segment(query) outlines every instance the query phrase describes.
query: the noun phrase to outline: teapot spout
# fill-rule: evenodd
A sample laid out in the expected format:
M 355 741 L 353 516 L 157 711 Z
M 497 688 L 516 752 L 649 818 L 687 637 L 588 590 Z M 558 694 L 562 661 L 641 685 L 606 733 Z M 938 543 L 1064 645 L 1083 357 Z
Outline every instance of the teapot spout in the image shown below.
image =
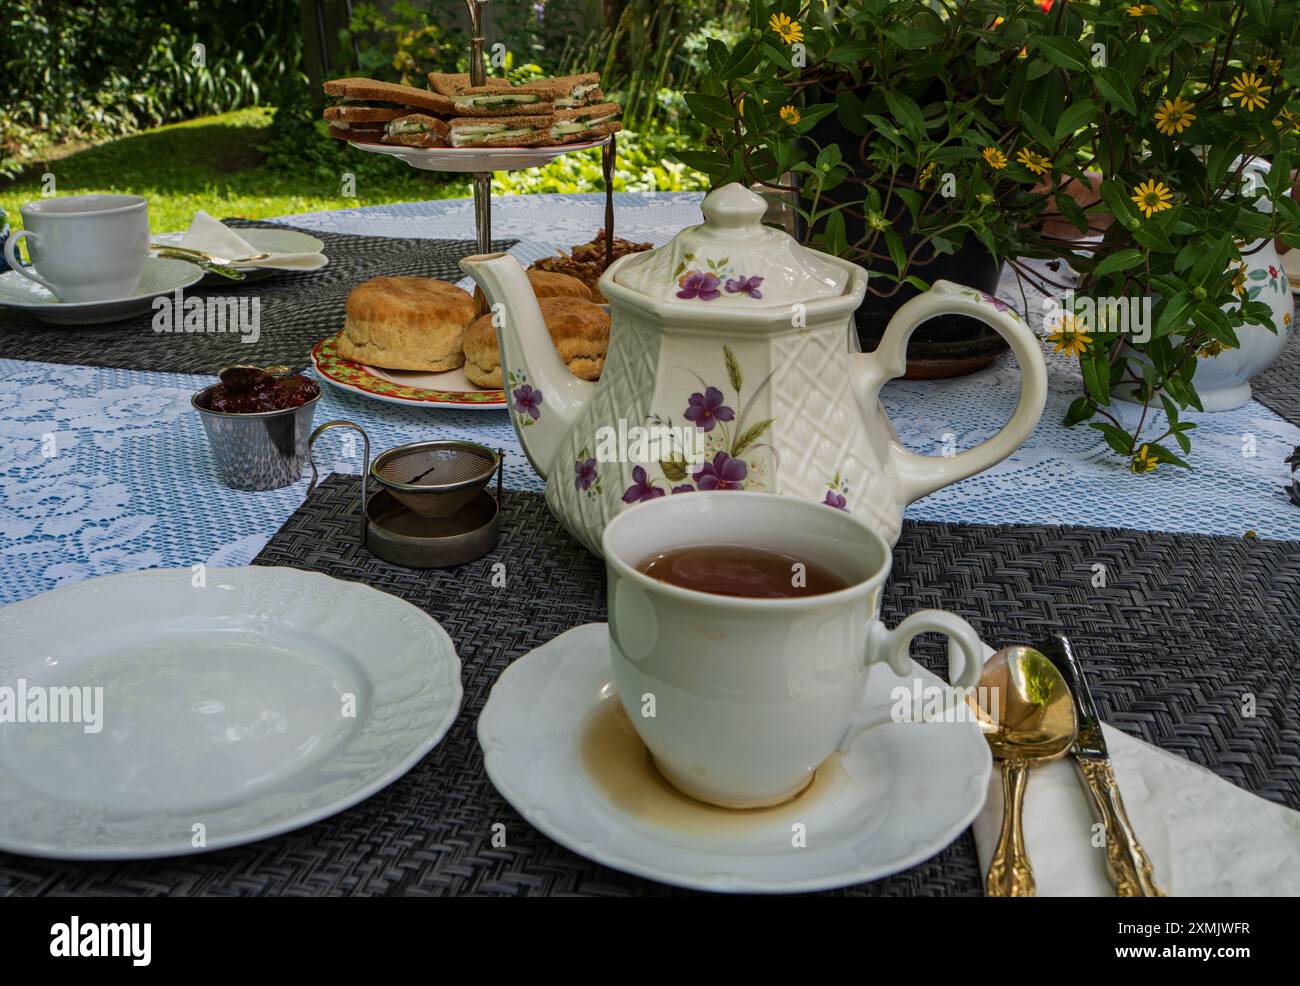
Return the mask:
M 503 388 L 515 429 L 529 462 L 543 479 L 549 477 L 558 451 L 596 385 L 572 375 L 557 353 L 529 280 L 519 262 L 508 252 L 465 257 L 459 265 L 478 285 L 487 297 L 498 339 Z

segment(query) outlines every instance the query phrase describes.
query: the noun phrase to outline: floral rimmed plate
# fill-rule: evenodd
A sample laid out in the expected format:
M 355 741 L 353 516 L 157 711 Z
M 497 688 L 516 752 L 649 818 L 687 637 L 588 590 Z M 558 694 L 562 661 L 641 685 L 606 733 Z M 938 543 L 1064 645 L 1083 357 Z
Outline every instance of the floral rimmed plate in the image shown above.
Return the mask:
M 312 352 L 312 362 L 319 375 L 337 387 L 385 402 L 417 407 L 441 407 L 468 410 L 506 408 L 506 401 L 503 391 L 479 388 L 471 382 L 460 369 L 439 373 L 387 370 L 368 366 L 342 358 L 336 351 L 337 334 L 317 343 Z

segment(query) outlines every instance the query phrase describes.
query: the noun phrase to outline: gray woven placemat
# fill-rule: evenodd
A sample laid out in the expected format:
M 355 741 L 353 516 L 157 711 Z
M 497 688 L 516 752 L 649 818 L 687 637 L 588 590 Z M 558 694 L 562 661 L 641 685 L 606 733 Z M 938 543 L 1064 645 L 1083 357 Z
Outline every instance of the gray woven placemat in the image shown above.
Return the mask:
M 1294 425 L 1300 426 L 1300 333 L 1293 332 L 1278 359 L 1251 382 L 1253 395 L 1255 399 Z
M 471 894 L 662 895 L 679 891 L 589 862 L 534 831 L 503 801 L 487 779 L 475 735 L 475 721 L 500 670 L 530 649 L 575 625 L 605 618 L 603 566 L 562 532 L 537 494 L 506 493 L 503 540 L 494 554 L 450 572 L 414 573 L 376 560 L 355 546 L 357 481 L 330 477 L 259 555 L 256 562 L 311 568 L 394 592 L 435 616 L 453 637 L 463 663 L 464 705 L 447 738 L 406 776 L 351 810 L 296 832 L 245 847 L 181 859 L 103 864 L 52 862 L 0 855 L 0 894 Z M 1300 642 L 1300 551 L 1285 543 L 1088 528 L 987 526 L 911 523 L 904 527 L 883 608 L 890 625 L 917 607 L 946 607 L 968 618 L 991 645 L 1026 642 L 1047 633 L 1068 632 L 1092 677 L 1101 712 L 1114 726 L 1203 765 L 1243 788 L 1292 807 L 1300 807 L 1300 724 L 1295 718 Z M 979 895 L 982 883 L 969 830 L 937 857 L 894 877 L 837 892 L 852 895 Z M 918 660 L 942 669 L 938 638 L 917 645 Z M 488 590 L 491 566 L 501 560 L 507 565 L 507 588 Z M 506 824 L 507 847 L 492 847 L 493 824 Z M 1254 694 L 1257 716 L 1242 718 L 1242 695 Z M 1106 566 L 1106 587 L 1092 588 L 1097 562 Z
M 88 326 L 51 326 L 24 312 L 0 307 L 0 358 L 154 371 L 209 374 L 228 364 L 287 365 L 297 370 L 309 364 L 312 346 L 341 328 L 348 294 L 358 283 L 376 276 L 427 276 L 455 282 L 463 277 L 458 261 L 477 252 L 475 241 L 393 238 L 301 230 L 321 239 L 329 264 L 319 271 L 279 275 L 247 283 L 231 282 L 185 290 L 184 297 L 256 297 L 260 299 L 259 338 L 247 344 L 235 333 L 160 333 L 153 330 L 153 312 L 118 322 Z M 226 219 L 231 227 L 293 228 L 274 223 Z M 505 250 L 516 241 L 502 240 L 493 242 L 493 250 Z

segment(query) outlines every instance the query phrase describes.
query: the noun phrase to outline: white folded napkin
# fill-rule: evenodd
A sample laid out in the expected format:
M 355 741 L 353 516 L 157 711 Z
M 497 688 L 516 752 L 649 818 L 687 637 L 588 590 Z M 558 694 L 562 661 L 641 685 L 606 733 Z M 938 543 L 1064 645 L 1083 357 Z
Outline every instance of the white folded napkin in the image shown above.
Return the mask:
M 1205 769 L 1103 724 L 1103 730 L 1124 804 L 1138 838 L 1153 863 L 1156 882 L 1169 896 L 1300 896 L 1300 813 L 1248 793 Z M 1031 769 L 1026 790 L 1023 820 L 1024 836 L 1039 896 L 1115 896 L 1106 872 L 1104 847 L 1093 848 L 1093 810 L 1071 757 Z M 995 765 L 985 806 L 973 825 L 981 871 L 986 873 L 1000 830 L 1003 812 L 1000 774 Z M 955 669 L 961 658 L 953 659 L 950 647 L 950 667 Z M 985 645 L 985 660 L 994 651 Z
M 181 247 L 202 251 L 219 258 L 232 259 L 255 255 L 260 251 L 203 210 L 199 210 L 187 231 L 179 243 Z M 269 257 L 251 262 L 230 264 L 237 268 L 266 268 L 309 271 L 318 269 L 327 263 L 327 258 L 319 252 L 309 253 L 271 253 Z

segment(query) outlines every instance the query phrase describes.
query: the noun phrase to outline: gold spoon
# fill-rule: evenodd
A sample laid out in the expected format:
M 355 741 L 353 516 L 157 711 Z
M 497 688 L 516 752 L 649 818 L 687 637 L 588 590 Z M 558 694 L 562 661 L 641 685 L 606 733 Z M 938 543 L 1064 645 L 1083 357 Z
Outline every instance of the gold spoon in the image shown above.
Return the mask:
M 986 661 L 975 691 L 980 703 L 969 697 L 994 758 L 1000 761 L 1004 800 L 1003 824 L 986 880 L 987 896 L 1035 896 L 1036 886 L 1025 847 L 1022 826 L 1022 806 L 1030 766 L 1060 758 L 1072 747 L 1078 726 L 1073 701 L 1065 680 L 1046 656 L 1033 648 L 1016 646 L 999 650 Z

